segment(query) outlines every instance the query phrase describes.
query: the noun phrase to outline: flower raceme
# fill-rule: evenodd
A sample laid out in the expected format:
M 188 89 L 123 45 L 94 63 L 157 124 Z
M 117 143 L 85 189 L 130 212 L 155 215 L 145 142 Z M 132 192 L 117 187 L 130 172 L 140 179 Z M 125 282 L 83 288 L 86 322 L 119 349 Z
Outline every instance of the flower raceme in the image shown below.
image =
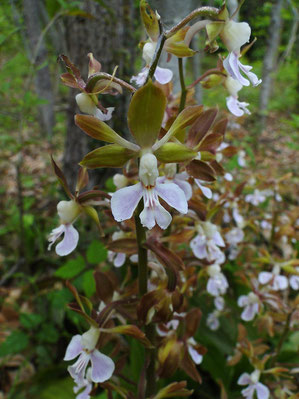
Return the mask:
M 101 353 L 96 347 L 100 332 L 98 328 L 92 326 L 88 331 L 81 335 L 75 335 L 68 345 L 64 359 L 66 361 L 72 360 L 78 357 L 77 361 L 73 365 L 68 367 L 68 371 L 78 386 L 83 386 L 86 375 L 86 370 L 89 363 L 91 362 L 91 373 L 90 380 L 96 383 L 103 382 L 110 379 L 114 371 L 115 366 L 113 361 L 107 356 Z
M 172 219 L 170 214 L 160 203 L 158 197 L 162 198 L 168 204 L 183 214 L 187 213 L 188 207 L 186 198 L 184 193 L 176 184 L 166 182 L 161 184 L 157 179 L 159 175 L 157 164 L 157 158 L 152 154 L 148 153 L 141 157 L 139 171 L 140 182 L 134 185 L 120 189 L 113 194 L 111 200 L 111 207 L 112 213 L 116 221 L 123 221 L 131 218 L 135 209 L 142 197 L 144 202 L 144 208 L 140 215 L 140 219 L 143 226 L 152 229 L 157 224 L 163 229 L 167 228 Z

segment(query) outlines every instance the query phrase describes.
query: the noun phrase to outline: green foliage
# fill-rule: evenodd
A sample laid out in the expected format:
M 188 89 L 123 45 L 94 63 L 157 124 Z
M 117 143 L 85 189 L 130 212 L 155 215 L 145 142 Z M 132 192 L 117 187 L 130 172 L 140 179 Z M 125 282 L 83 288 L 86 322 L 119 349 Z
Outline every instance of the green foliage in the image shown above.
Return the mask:
M 86 254 L 88 262 L 93 264 L 97 264 L 107 259 L 108 252 L 106 248 L 102 242 L 95 240 L 93 241 L 92 241 L 87 250 L 87 254 Z
M 0 346 L 0 358 L 9 355 L 11 355 L 19 353 L 26 349 L 29 343 L 29 339 L 28 336 L 24 332 L 16 330 L 12 332 Z
M 69 279 L 75 277 L 85 269 L 85 262 L 83 257 L 82 256 L 78 256 L 77 258 L 69 260 L 55 272 L 55 275 L 64 279 Z

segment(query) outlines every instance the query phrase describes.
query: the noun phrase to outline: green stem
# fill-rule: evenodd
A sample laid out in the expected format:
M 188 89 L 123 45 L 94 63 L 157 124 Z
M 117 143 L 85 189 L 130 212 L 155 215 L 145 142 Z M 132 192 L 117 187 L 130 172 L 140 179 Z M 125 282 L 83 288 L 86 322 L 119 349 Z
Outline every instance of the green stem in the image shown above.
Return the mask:
M 181 21 L 176 25 L 165 33 L 166 39 L 170 38 L 171 37 L 191 21 L 196 18 L 201 16 L 203 17 L 207 17 L 213 19 L 217 19 L 220 10 L 216 8 L 207 6 L 205 7 L 201 7 L 196 9 L 189 14 Z
M 183 58 L 178 58 L 179 73 L 181 89 L 181 95 L 179 109 L 179 113 L 184 109 L 186 102 L 187 90 L 185 85 L 184 76 Z
M 156 68 L 158 64 L 159 59 L 161 55 L 164 44 L 166 40 L 166 37 L 164 33 L 161 33 L 161 34 L 159 37 L 156 48 L 153 60 L 151 65 L 149 71 L 146 81 L 147 82 L 149 78 L 152 78 L 155 72 Z
M 280 339 L 278 343 L 275 356 L 272 357 L 271 362 L 271 366 L 274 365 L 274 364 L 278 357 L 280 353 L 284 342 L 288 335 L 290 328 L 290 324 L 291 320 L 292 312 L 290 312 L 287 317 L 286 323 Z
M 136 235 L 138 250 L 138 275 L 139 291 L 139 295 L 142 296 L 147 293 L 147 277 L 148 273 L 147 258 L 147 251 L 143 245 L 144 245 L 146 238 L 146 234 L 145 229 L 142 225 L 140 221 L 140 217 L 139 216 L 143 209 L 143 201 L 140 201 L 138 205 L 136 214 L 135 215 Z
M 147 255 L 147 250 L 144 246 L 146 239 L 146 232 L 145 228 L 141 224 L 139 216 L 143 209 L 143 203 L 141 200 L 138 205 L 137 210 L 135 215 L 136 235 L 138 250 L 138 275 L 139 293 L 140 297 L 147 293 L 148 264 Z M 146 371 L 146 397 L 154 395 L 156 390 L 156 376 L 155 367 L 156 359 L 155 336 L 156 333 L 154 324 L 151 323 L 145 326 L 145 332 L 146 336 L 150 341 L 154 347 L 151 349 L 146 349 L 146 361 L 148 364 Z

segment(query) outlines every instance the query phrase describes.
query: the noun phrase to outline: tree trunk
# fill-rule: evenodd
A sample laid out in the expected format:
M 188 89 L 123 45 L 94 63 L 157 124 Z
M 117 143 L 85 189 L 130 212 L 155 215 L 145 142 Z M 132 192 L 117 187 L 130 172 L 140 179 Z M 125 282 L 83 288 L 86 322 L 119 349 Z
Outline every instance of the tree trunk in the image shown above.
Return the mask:
M 129 80 L 133 73 L 135 54 L 136 40 L 133 36 L 136 22 L 134 5 L 128 0 L 112 0 L 104 2 L 100 5 L 91 0 L 83 0 L 83 10 L 92 15 L 93 19 L 81 17 L 69 17 L 65 19 L 66 32 L 67 54 L 71 61 L 78 66 L 84 79 L 88 75 L 88 62 L 87 53 L 92 52 L 102 65 L 102 71 L 112 73 L 115 66 L 118 65 L 117 76 Z M 74 114 L 79 111 L 76 107 L 75 96 L 79 91 L 71 90 L 69 95 L 68 104 L 67 131 L 64 158 L 64 172 L 71 186 L 74 186 L 79 163 L 86 153 L 99 146 L 99 141 L 91 148 L 92 140 L 74 125 Z M 126 118 L 126 113 L 130 95 L 125 91 L 123 95 L 114 97 L 107 95 L 101 97 L 101 101 L 105 107 L 115 106 L 111 124 L 120 134 L 127 131 Z M 113 174 L 114 170 L 99 169 L 94 173 L 90 173 L 92 183 L 102 186 L 109 175 Z
M 264 58 L 263 68 L 262 75 L 262 82 L 260 94 L 260 119 L 261 127 L 263 128 L 265 124 L 266 120 L 266 113 L 271 93 L 272 83 L 272 73 L 275 69 L 277 59 L 279 42 L 280 42 L 281 26 L 282 23 L 281 12 L 284 0 L 276 0 L 272 7 L 271 20 L 268 33 L 268 40 L 266 52 Z
M 53 94 L 49 68 L 47 64 L 47 60 L 48 54 L 43 40 L 39 41 L 42 33 L 42 29 L 40 23 L 39 0 L 24 0 L 23 5 L 24 18 L 26 30 L 26 34 L 31 61 L 35 69 L 35 89 L 38 97 L 43 100 L 46 100 L 46 104 L 40 105 L 38 106 L 39 114 L 39 120 L 41 128 L 49 136 L 51 136 L 55 121 L 53 108 L 54 104 L 54 98 Z M 44 64 L 45 64 L 42 68 L 38 68 Z

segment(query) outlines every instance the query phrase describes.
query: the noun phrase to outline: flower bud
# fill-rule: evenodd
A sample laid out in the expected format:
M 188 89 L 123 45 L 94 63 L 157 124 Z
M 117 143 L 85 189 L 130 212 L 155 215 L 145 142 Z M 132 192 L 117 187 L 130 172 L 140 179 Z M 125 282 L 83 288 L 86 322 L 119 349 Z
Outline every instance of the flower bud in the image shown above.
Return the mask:
M 214 277 L 221 272 L 221 269 L 219 265 L 217 264 L 213 264 L 208 267 L 208 270 L 207 270 L 210 277 Z
M 81 94 L 76 95 L 76 101 L 79 108 L 81 112 L 83 112 L 92 115 L 94 114 L 96 106 L 91 97 L 88 95 L 84 93 L 79 93 Z
M 80 213 L 81 211 L 80 207 L 75 201 L 71 200 L 69 201 L 60 201 L 57 205 L 57 211 L 60 218 L 62 224 L 69 224 L 74 222 L 74 221 Z
M 241 83 L 237 80 L 233 79 L 232 77 L 228 76 L 225 80 L 224 84 L 229 93 L 232 97 L 236 98 L 238 97 L 238 93 L 242 88 L 243 87 Z
M 152 62 L 154 55 L 156 47 L 156 43 L 151 42 L 147 42 L 144 44 L 143 51 L 143 56 L 142 54 L 144 61 L 145 59 L 146 64 L 148 65 Z
M 82 345 L 85 350 L 91 351 L 95 349 L 100 333 L 100 329 L 92 326 L 88 331 L 83 334 L 82 333 L 81 341 Z
M 225 25 L 220 35 L 223 42 L 227 48 L 229 52 L 235 52 L 240 53 L 240 47 L 249 41 L 251 33 L 251 29 L 248 23 L 244 22 L 237 22 L 230 20 L 224 24 Z
M 149 153 L 144 155 L 140 158 L 139 175 L 141 181 L 145 187 L 151 186 L 155 186 L 156 180 L 159 175 L 159 173 L 157 165 L 157 158 L 152 154 Z
M 117 189 L 119 189 L 127 186 L 128 182 L 128 178 L 125 176 L 121 174 L 118 173 L 113 176 L 113 182 Z

